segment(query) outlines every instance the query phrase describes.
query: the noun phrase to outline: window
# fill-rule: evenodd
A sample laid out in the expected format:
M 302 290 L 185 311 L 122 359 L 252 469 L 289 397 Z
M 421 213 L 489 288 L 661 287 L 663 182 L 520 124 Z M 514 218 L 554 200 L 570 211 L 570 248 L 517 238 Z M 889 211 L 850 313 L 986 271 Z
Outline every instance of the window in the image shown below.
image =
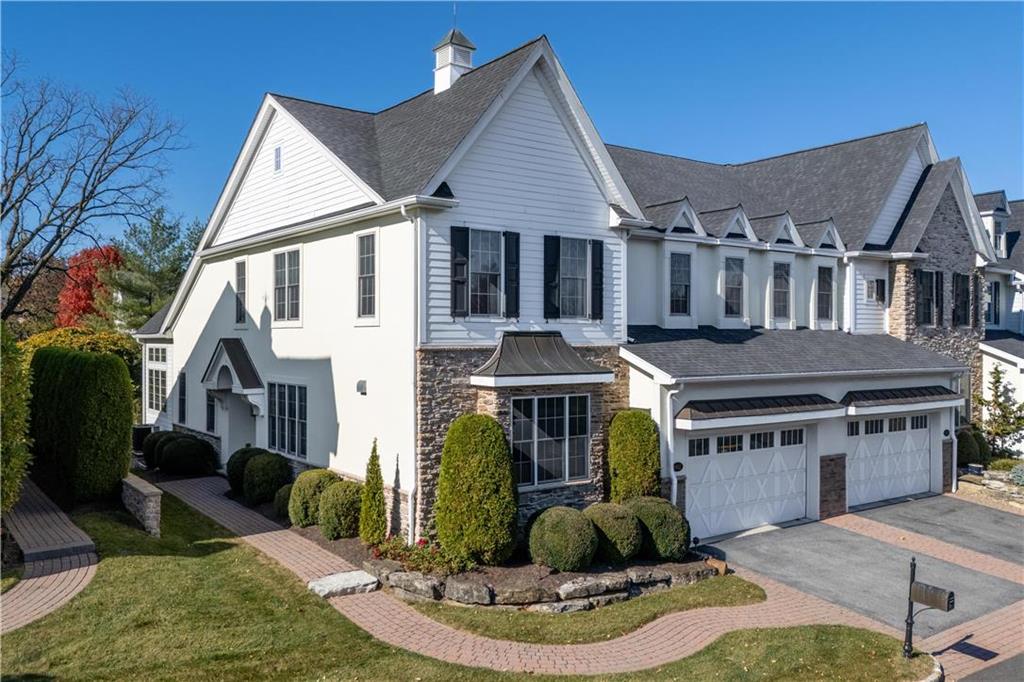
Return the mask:
M 572 239 L 562 237 L 560 241 L 559 284 L 560 317 L 587 317 L 587 290 L 588 257 L 589 251 L 587 241 L 582 239 Z
M 859 435 L 860 431 L 860 423 L 857 421 L 848 422 L 847 427 L 848 437 L 855 437 Z
M 917 415 L 911 417 L 911 429 L 916 430 L 924 429 L 928 428 L 928 419 L 927 415 Z
M 469 257 L 470 279 L 470 315 L 500 316 L 501 242 L 501 232 L 470 229 L 470 253 Z
M 162 347 L 151 347 L 148 348 L 148 358 L 149 362 L 166 363 L 166 348 Z
M 801 427 L 797 429 L 782 430 L 780 433 L 780 445 L 783 447 L 798 445 L 802 445 L 804 442 L 804 431 Z
M 772 303 L 773 317 L 777 319 L 788 319 L 790 315 L 790 265 L 787 263 L 779 263 L 777 262 L 773 264 L 772 297 Z
M 936 297 L 935 292 L 935 272 L 919 270 L 916 273 L 916 321 L 918 325 L 930 325 L 935 324 Z
M 299 252 L 298 249 L 274 254 L 274 320 L 298 320 L 300 312 L 300 265 Z
M 159 411 L 163 411 L 165 407 L 166 383 L 166 378 L 167 374 L 165 370 L 149 368 L 147 374 L 147 405 L 150 410 Z
M 750 450 L 762 449 L 766 449 L 774 447 L 774 432 L 772 431 L 766 432 L 752 433 L 750 436 Z
M 375 299 L 376 289 L 376 277 L 375 256 L 376 234 L 366 234 L 358 237 L 358 317 L 374 317 L 376 313 Z
M 216 399 L 212 391 L 206 391 L 206 428 L 207 432 L 214 433 L 216 432 Z
M 959 273 L 954 273 L 952 281 L 953 283 L 953 322 L 954 326 L 968 326 L 970 323 L 970 299 L 971 295 L 970 288 L 970 276 Z
M 819 267 L 817 275 L 817 318 L 821 320 L 833 320 L 833 272 L 831 267 Z
M 691 255 L 682 253 L 672 253 L 670 266 L 670 314 L 677 315 L 690 315 L 691 262 Z
M 743 313 L 744 265 L 743 259 L 737 258 L 725 258 L 725 277 L 724 288 L 725 306 L 724 313 L 726 317 L 740 317 Z
M 178 379 L 178 422 L 182 424 L 186 423 L 187 406 L 186 385 L 186 376 L 185 372 L 180 372 Z
M 243 324 L 246 320 L 246 263 L 244 260 L 235 262 L 235 324 Z
M 1000 325 L 1000 294 L 1001 294 L 999 281 L 992 281 L 989 286 L 989 300 L 986 312 L 986 322 L 995 325 Z
M 276 383 L 268 383 L 268 445 L 270 449 L 292 456 L 306 458 L 307 454 L 307 390 L 305 386 Z
M 743 450 L 743 438 L 742 434 L 736 434 L 732 435 L 717 436 L 717 454 L 739 452 Z
M 690 457 L 703 456 L 708 455 L 710 451 L 709 438 L 696 438 L 688 440 L 688 453 Z
M 865 435 L 881 434 L 884 429 L 884 419 L 870 419 L 864 421 L 864 429 Z
M 870 279 L 865 282 L 866 288 L 866 300 L 875 302 L 885 306 L 886 300 L 886 279 Z
M 279 172 L 282 167 L 282 150 L 281 146 L 276 146 L 274 149 L 274 171 Z
M 589 433 L 590 408 L 589 395 L 527 398 L 517 398 L 512 400 L 512 433 L 513 467 L 518 486 L 524 486 L 585 479 L 589 477 L 590 440 Z
M 893 432 L 906 431 L 906 417 L 893 417 L 889 419 L 889 431 Z

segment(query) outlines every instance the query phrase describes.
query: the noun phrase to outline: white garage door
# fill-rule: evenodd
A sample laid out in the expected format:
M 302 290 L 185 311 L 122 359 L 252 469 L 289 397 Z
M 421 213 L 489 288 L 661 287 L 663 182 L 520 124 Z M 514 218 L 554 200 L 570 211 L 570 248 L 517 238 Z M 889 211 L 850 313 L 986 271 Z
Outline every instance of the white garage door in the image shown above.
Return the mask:
M 686 513 L 693 536 L 703 538 L 801 518 L 806 515 L 806 447 L 803 429 L 789 429 L 784 431 L 770 431 L 753 434 L 727 434 L 688 439 L 686 465 Z
M 858 420 L 848 433 L 857 430 L 858 436 L 851 435 L 847 459 L 847 502 L 849 507 L 926 492 L 930 489 L 930 440 L 927 415 L 887 417 Z

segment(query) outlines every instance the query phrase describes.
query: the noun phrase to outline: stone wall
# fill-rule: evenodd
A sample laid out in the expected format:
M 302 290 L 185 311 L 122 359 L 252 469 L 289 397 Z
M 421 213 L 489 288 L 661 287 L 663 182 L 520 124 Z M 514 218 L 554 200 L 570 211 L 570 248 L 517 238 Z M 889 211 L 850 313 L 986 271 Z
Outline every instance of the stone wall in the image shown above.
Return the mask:
M 846 483 L 846 453 L 822 456 L 820 460 L 819 511 L 819 519 L 825 519 L 845 514 L 847 510 Z
M 221 439 L 217 436 L 204 431 L 196 430 L 180 424 L 175 423 L 171 426 L 174 431 L 191 435 L 208 442 L 212 445 L 218 453 L 221 453 Z M 226 453 L 229 455 L 232 453 Z
M 942 464 L 943 468 L 942 481 L 942 488 L 943 492 L 952 492 L 952 473 L 953 451 L 953 439 L 945 439 L 942 444 Z
M 122 480 L 122 502 L 127 510 L 141 523 L 147 532 L 156 537 L 160 537 L 161 511 L 161 503 L 162 491 L 153 485 L 133 474 L 129 474 Z

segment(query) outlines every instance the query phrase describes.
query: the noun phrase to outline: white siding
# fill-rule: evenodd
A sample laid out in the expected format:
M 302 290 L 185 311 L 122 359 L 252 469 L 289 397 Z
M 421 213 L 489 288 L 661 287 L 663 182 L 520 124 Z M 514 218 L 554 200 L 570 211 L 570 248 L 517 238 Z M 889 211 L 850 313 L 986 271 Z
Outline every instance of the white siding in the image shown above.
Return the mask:
M 629 324 L 644 325 L 659 325 L 662 315 L 661 308 L 664 296 L 662 290 L 662 279 L 659 275 L 658 263 L 660 259 L 661 245 L 657 240 L 634 239 L 628 242 L 628 298 Z M 693 282 L 692 265 L 691 263 L 691 292 Z
M 223 244 L 254 234 L 369 202 L 370 198 L 342 172 L 334 160 L 300 128 L 279 112 L 273 118 L 225 215 L 214 244 Z M 274 151 L 279 145 L 281 149 L 281 171 L 274 171 Z
M 867 298 L 867 282 L 876 279 L 884 279 L 886 283 L 886 298 L 890 297 L 887 263 L 881 261 L 865 260 L 857 259 L 853 265 L 855 273 L 854 292 L 854 333 L 866 333 L 871 334 L 886 333 L 886 306 Z
M 879 215 L 868 234 L 866 244 L 886 244 L 912 193 L 925 167 L 922 155 L 918 148 L 910 156 L 899 176 L 895 186 L 886 201 Z
M 535 73 L 530 72 L 446 180 L 461 204 L 456 208 L 427 218 L 424 279 L 426 295 L 426 344 L 493 343 L 503 328 L 560 330 L 571 343 L 611 344 L 620 341 L 624 310 L 624 243 L 609 227 L 608 202 L 568 133 Z M 450 314 L 450 225 L 461 225 L 483 229 L 516 231 L 520 234 L 520 318 L 517 323 L 500 320 L 453 320 Z M 548 235 L 604 240 L 604 318 L 601 322 L 585 320 L 548 323 L 543 318 L 543 236 Z

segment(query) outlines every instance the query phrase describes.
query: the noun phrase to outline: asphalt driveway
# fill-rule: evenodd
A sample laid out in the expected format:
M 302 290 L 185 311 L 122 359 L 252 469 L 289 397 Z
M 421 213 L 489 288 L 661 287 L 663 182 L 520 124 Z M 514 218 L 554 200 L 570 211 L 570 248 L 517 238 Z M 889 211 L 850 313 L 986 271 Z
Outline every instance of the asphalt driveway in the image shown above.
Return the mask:
M 902 630 L 906 614 L 910 551 L 863 535 L 821 523 L 811 523 L 719 541 L 713 544 L 728 562 L 749 569 Z M 1022 564 L 1022 536 L 1024 525 L 1021 518 L 951 498 L 924 498 L 859 513 L 873 519 Z M 979 617 L 1024 598 L 1024 586 L 930 556 L 918 555 L 918 580 L 956 591 L 956 608 L 950 613 L 927 611 L 916 617 L 915 636 L 919 639 Z

